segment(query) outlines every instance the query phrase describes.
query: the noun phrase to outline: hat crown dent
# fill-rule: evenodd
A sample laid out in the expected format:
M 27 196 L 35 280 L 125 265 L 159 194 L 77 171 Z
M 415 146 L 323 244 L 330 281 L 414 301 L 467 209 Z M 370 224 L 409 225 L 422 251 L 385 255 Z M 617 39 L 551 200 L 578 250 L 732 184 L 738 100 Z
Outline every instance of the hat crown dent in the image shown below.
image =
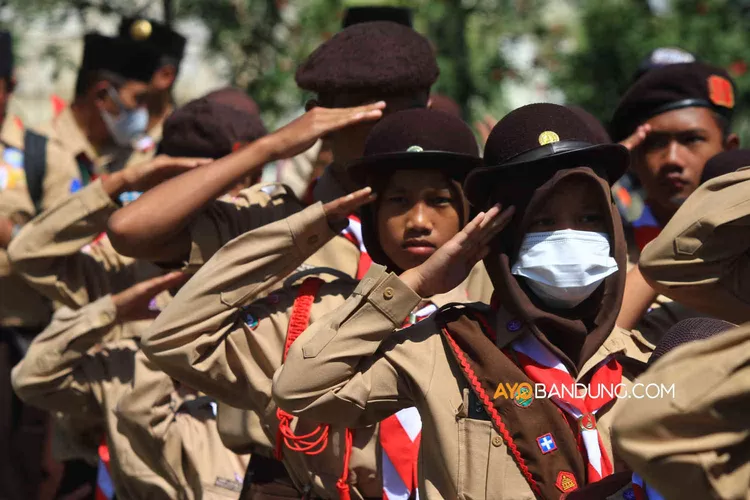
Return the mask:
M 394 153 L 412 153 L 416 155 L 425 151 L 452 153 L 478 157 L 479 151 L 477 143 L 472 131 L 462 120 L 444 112 L 424 108 L 404 110 L 387 116 L 375 125 L 368 136 L 365 144 L 364 157 Z

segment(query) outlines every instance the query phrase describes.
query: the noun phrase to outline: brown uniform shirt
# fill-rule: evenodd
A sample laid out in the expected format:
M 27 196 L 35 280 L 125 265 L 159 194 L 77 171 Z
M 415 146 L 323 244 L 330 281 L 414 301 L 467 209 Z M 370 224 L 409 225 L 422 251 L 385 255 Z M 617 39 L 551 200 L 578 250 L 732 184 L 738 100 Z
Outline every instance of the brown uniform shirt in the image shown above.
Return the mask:
M 750 203 L 747 192 L 750 187 L 750 169 L 745 169 L 713 179 L 698 188 L 680 208 L 658 237 L 645 248 L 641 260 L 641 271 L 657 291 L 706 314 L 738 323 L 750 320 L 749 264 L 750 234 L 747 230 L 750 219 Z
M 274 446 L 277 425 L 276 408 L 271 399 L 271 377 L 281 363 L 292 307 L 298 293 L 297 285 L 307 277 L 317 277 L 324 280 L 311 313 L 310 323 L 344 304 L 357 283 L 347 275 L 325 265 L 328 256 L 337 252 L 328 250 L 352 244 L 337 236 L 329 229 L 322 207 L 319 203 L 284 220 L 259 228 L 232 241 L 220 250 L 181 291 L 177 299 L 163 312 L 143 339 L 144 351 L 172 376 L 232 406 L 249 410 L 244 418 L 231 410 L 228 417 L 234 421 L 233 428 L 244 426 L 245 433 L 234 431 L 229 436 L 233 448 L 241 446 L 269 456 Z M 300 489 L 311 484 L 317 493 L 327 498 L 336 497 L 335 483 L 341 472 L 341 450 L 342 428 L 334 429 L 331 443 L 324 454 L 316 457 L 307 457 L 287 451 L 284 455 L 287 468 Z M 356 429 L 350 476 L 361 496 L 380 497 L 381 492 L 374 428 Z M 435 300 L 439 306 L 448 302 L 469 300 L 466 289 L 462 287 Z M 225 407 L 220 407 L 220 426 Z M 283 278 L 284 282 L 279 288 L 275 283 Z
M 746 499 L 750 494 L 750 428 L 747 411 L 750 403 L 750 325 L 746 324 L 710 339 L 689 343 L 668 353 L 636 380 L 644 385 L 655 384 L 674 387 L 672 396 L 659 399 L 633 399 L 625 401 L 614 421 L 613 433 L 615 445 L 630 466 L 667 499 L 698 498 Z
M 286 362 L 274 377 L 273 396 L 280 407 L 309 419 L 351 426 L 372 424 L 405 407 L 417 406 L 423 421 L 419 468 L 421 496 L 443 498 L 534 499 L 534 495 L 504 443 L 491 422 L 469 418 L 470 389 L 446 343 L 433 316 L 401 332 L 393 333 L 421 299 L 393 274 L 387 274 L 381 266 L 373 266 L 346 303 L 308 328 L 291 348 Z M 581 381 L 600 361 L 617 352 L 644 362 L 652 350 L 638 336 L 621 329 L 615 329 L 593 357 L 587 361 L 577 378 Z M 512 319 L 502 309 L 497 316 L 498 347 L 502 348 L 529 331 L 524 327 L 513 333 L 504 327 Z M 616 404 L 597 413 L 597 425 L 606 449 L 612 455 L 608 431 Z M 404 335 L 404 340 L 379 351 L 382 342 L 393 335 Z M 623 379 L 625 385 L 630 386 L 631 380 Z

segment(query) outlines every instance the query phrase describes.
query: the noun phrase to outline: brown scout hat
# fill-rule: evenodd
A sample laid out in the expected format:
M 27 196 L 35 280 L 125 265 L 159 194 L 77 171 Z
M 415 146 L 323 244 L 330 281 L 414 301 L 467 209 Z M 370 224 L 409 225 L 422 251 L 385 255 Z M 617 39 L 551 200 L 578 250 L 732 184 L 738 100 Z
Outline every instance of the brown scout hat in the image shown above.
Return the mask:
M 559 170 L 581 166 L 589 166 L 611 185 L 624 174 L 629 164 L 629 152 L 622 145 L 603 142 L 603 137 L 595 132 L 578 114 L 563 106 L 546 103 L 539 103 L 521 107 L 506 115 L 493 129 L 485 145 L 484 167 L 473 170 L 467 177 L 464 186 L 467 198 L 476 208 L 485 208 L 494 188 L 506 186 L 509 198 L 526 184 L 538 185 L 549 179 Z M 506 200 L 494 200 L 505 204 Z M 524 180 L 533 179 L 531 183 Z
M 160 67 L 160 54 L 153 46 L 121 38 L 109 37 L 94 33 L 87 33 L 84 38 L 84 46 L 83 57 L 80 70 L 85 71 L 103 70 L 114 74 L 126 80 L 134 80 L 149 83 L 154 72 Z
M 159 153 L 174 156 L 186 156 L 218 159 L 230 154 L 240 145 L 252 142 L 265 135 L 267 131 L 259 115 L 250 110 L 258 108 L 250 97 L 244 96 L 245 105 L 231 104 L 211 97 L 216 94 L 221 98 L 227 96 L 226 92 L 217 92 L 192 101 L 178 109 L 165 121 L 163 138 L 159 145 Z M 237 101 L 237 93 L 233 97 Z
M 735 84 L 727 72 L 721 68 L 698 62 L 674 64 L 651 70 L 635 82 L 619 103 L 612 118 L 610 129 L 613 140 L 618 142 L 628 137 L 642 124 L 652 117 L 672 110 L 690 107 L 704 107 L 714 111 L 728 120 L 731 120 L 735 104 Z
M 395 170 L 441 170 L 450 178 L 457 195 L 462 199 L 461 210 L 463 223 L 467 222 L 469 208 L 462 193 L 461 184 L 468 172 L 482 164 L 475 138 L 470 128 L 460 119 L 443 112 L 427 109 L 410 109 L 394 113 L 384 118 L 373 128 L 367 138 L 363 157 L 350 163 L 346 171 L 357 183 L 371 182 L 377 192 L 377 185 L 385 182 Z M 366 205 L 361 209 L 363 239 L 368 252 L 374 261 L 396 271 L 395 266 L 387 256 L 380 245 L 375 222 L 376 201 L 373 205 Z
M 341 31 L 317 48 L 297 70 L 295 78 L 299 87 L 319 94 L 339 92 L 371 92 L 384 95 L 427 89 L 436 81 L 439 71 L 434 53 L 427 39 L 409 27 L 387 21 L 375 21 L 355 24 Z
M 132 41 L 149 43 L 164 56 L 172 57 L 178 64 L 183 58 L 186 43 L 186 38 L 171 29 L 166 25 L 151 19 L 126 17 L 122 19 L 119 28 L 119 37 Z
M 700 182 L 702 184 L 716 177 L 733 172 L 741 168 L 750 166 L 750 150 L 744 149 L 735 149 L 720 153 L 711 158 L 705 165 Z
M 344 29 L 355 24 L 366 22 L 379 21 L 388 21 L 397 23 L 405 26 L 412 27 L 412 19 L 413 17 L 411 9 L 404 7 L 373 5 L 352 7 L 347 9 L 342 23 L 342 28 Z

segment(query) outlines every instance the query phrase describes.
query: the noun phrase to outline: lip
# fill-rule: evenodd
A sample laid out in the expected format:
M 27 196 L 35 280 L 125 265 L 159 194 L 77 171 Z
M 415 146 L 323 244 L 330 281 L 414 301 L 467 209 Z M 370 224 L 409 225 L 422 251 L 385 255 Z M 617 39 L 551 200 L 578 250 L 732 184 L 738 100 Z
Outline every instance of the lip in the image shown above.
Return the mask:
M 433 254 L 437 249 L 436 245 L 426 240 L 408 240 L 402 244 L 402 248 L 406 251 L 412 254 L 421 256 Z
M 685 178 L 678 174 L 669 174 L 663 177 L 662 182 L 665 186 L 669 187 L 671 190 L 678 191 L 682 190 L 689 184 Z

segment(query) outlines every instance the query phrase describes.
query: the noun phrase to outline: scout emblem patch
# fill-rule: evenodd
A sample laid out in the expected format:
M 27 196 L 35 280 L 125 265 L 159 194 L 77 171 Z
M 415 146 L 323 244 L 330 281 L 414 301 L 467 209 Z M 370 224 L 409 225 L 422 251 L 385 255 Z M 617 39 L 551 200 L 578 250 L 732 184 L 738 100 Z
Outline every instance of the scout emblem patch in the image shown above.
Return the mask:
M 553 131 L 543 131 L 539 136 L 538 140 L 540 145 L 543 146 L 552 143 L 559 142 L 560 140 L 559 136 Z
M 534 399 L 532 390 L 530 385 L 526 384 L 520 384 L 515 393 L 513 399 L 514 404 L 521 408 L 528 408 L 532 404 Z
M 406 152 L 422 152 L 424 151 L 423 148 L 417 145 L 414 145 L 407 148 Z
M 546 454 L 551 452 L 557 450 L 557 446 L 550 432 L 540 437 L 536 438 L 537 443 L 542 453 Z
M 23 165 L 23 152 L 14 148 L 6 148 L 3 152 L 2 163 L 0 166 L 0 191 L 8 189 L 21 188 L 26 188 L 26 177 Z
M 560 471 L 558 474 L 557 479 L 555 484 L 558 489 L 565 493 L 577 489 L 578 485 L 575 476 L 570 472 L 564 471 Z
M 708 84 L 709 96 L 712 103 L 718 106 L 729 108 L 734 108 L 735 102 L 734 91 L 731 83 L 727 79 L 717 75 L 713 75 L 708 78 Z
M 245 324 L 251 329 L 255 329 L 258 325 L 258 319 L 248 312 L 246 312 L 245 315 Z
M 83 186 L 82 182 L 81 180 L 76 178 L 71 181 L 69 188 L 69 194 L 73 194 L 81 190 Z

